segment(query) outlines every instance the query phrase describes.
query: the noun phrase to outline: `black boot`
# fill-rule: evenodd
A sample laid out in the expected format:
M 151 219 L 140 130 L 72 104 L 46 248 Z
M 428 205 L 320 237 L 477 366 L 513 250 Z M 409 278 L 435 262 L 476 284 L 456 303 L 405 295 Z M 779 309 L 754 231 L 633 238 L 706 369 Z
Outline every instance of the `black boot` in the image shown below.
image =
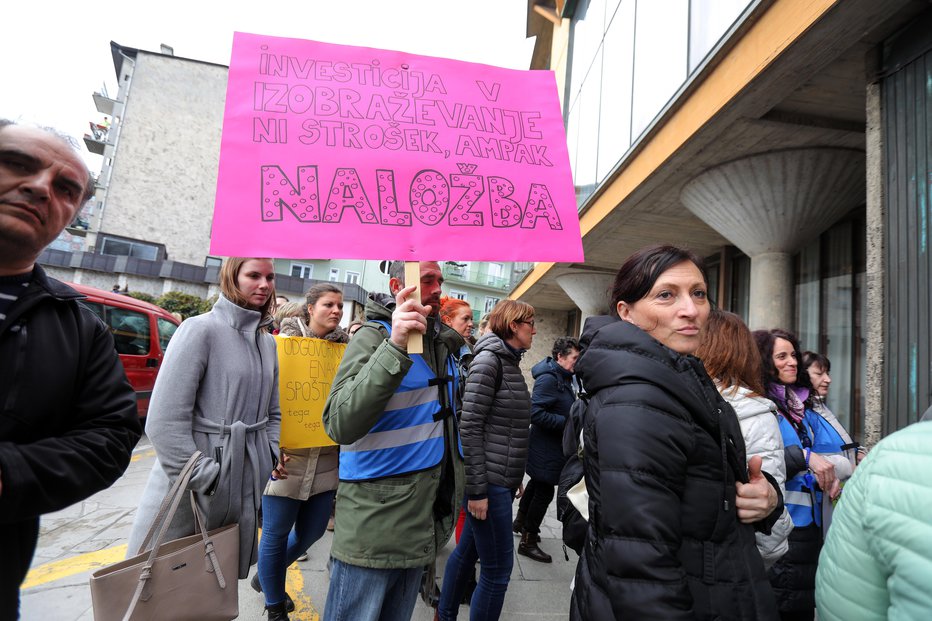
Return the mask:
M 295 605 L 290 595 L 286 591 L 285 596 L 285 600 L 284 604 L 285 608 L 285 612 L 289 613 L 295 611 Z M 261 594 L 262 590 L 261 585 L 259 579 L 258 574 L 255 574 L 250 582 L 251 587 L 257 592 Z
M 513 522 L 513 534 L 524 535 L 524 528 L 525 516 L 523 512 L 519 509 Z
M 525 532 L 519 545 L 518 549 L 518 553 L 533 560 L 544 563 L 552 563 L 552 557 L 541 549 L 538 545 L 540 538 L 538 534 Z
M 280 603 L 266 607 L 265 609 L 268 614 L 268 621 L 290 621 L 288 614 L 285 609 L 285 602 L 280 602 Z

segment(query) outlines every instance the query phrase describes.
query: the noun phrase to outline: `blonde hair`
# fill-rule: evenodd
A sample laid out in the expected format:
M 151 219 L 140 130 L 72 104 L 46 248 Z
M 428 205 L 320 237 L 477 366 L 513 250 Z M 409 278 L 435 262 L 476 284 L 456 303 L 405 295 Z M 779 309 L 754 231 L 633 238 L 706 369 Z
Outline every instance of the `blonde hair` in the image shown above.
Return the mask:
M 305 314 L 305 310 L 301 303 L 288 301 L 282 304 L 274 310 L 274 317 L 276 326 L 280 326 L 283 319 L 291 317 L 299 317 L 303 318 Z
M 511 323 L 530 321 L 534 316 L 535 312 L 533 306 L 524 302 L 513 300 L 504 300 L 497 303 L 488 316 L 489 324 L 489 329 L 504 341 L 506 341 L 514 336 L 514 332 L 511 327 Z
M 240 271 L 245 263 L 251 260 L 272 260 L 264 257 L 230 257 L 224 261 L 219 274 L 219 283 L 222 294 L 229 300 L 240 307 L 248 308 L 248 301 L 239 289 L 237 281 Z M 272 290 L 266 303 L 258 310 L 263 317 L 269 316 L 275 309 L 275 291 L 273 282 Z

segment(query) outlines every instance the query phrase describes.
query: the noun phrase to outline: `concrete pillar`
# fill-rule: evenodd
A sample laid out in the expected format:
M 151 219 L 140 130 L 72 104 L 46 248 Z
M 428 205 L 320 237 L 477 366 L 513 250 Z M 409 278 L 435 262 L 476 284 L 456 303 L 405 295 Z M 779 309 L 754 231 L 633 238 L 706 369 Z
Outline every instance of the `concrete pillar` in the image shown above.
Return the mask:
M 871 447 L 881 439 L 883 428 L 883 414 L 886 410 L 884 396 L 885 358 L 885 268 L 886 230 L 885 226 L 884 147 L 881 88 L 879 82 L 866 86 L 866 263 L 865 352 L 867 362 L 864 391 L 865 401 L 865 428 L 862 443 Z
M 751 258 L 750 293 L 749 316 L 748 325 L 751 330 L 779 328 L 793 331 L 793 307 L 795 300 L 795 290 L 793 282 L 793 256 L 788 253 L 761 253 Z
M 751 329 L 779 327 L 792 330 L 794 298 L 792 256 L 801 246 L 815 238 L 861 202 L 864 195 L 865 157 L 862 151 L 837 148 L 806 148 L 769 152 L 738 159 L 704 171 L 685 186 L 680 198 L 688 209 L 749 256 L 752 262 L 749 321 Z
M 595 272 L 593 273 L 580 273 L 566 274 L 556 277 L 557 282 L 570 298 L 582 312 L 581 325 L 584 325 L 586 319 L 591 316 L 605 315 L 609 312 L 610 291 L 615 275 L 607 273 Z

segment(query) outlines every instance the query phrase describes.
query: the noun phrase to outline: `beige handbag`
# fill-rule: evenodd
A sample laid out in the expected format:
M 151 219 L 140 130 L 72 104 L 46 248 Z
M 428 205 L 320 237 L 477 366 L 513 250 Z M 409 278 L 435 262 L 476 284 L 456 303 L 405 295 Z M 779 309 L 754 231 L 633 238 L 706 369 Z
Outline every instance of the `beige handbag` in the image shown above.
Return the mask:
M 194 492 L 185 494 L 194 466 L 202 453 L 196 452 L 187 463 L 163 501 L 158 513 L 137 555 L 94 572 L 89 580 L 95 621 L 166 621 L 205 620 L 227 621 L 238 616 L 239 532 L 237 523 L 204 532 L 205 521 L 195 501 Z M 180 502 L 185 495 L 189 495 L 195 517 L 196 531 L 194 535 L 162 543 Z M 146 551 L 156 530 L 158 534 L 150 551 Z

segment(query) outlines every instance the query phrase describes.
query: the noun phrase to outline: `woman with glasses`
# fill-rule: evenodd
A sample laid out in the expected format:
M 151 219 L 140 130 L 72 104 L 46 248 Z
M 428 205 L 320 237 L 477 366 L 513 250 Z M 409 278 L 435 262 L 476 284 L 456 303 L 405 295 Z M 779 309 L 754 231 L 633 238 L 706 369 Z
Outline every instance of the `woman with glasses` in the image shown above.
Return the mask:
M 763 381 L 768 396 L 776 405 L 780 416 L 778 420 L 783 438 L 786 470 L 786 507 L 792 519 L 794 527 L 788 538 L 789 550 L 769 571 L 769 577 L 777 599 L 781 617 L 784 621 L 813 620 L 815 607 L 815 577 L 823 540 L 823 503 L 828 503 L 840 494 L 840 481 L 851 475 L 851 464 L 840 454 L 846 441 L 828 421 L 812 409 L 816 393 L 811 384 L 809 374 L 799 369 L 802 359 L 798 341 L 794 335 L 784 330 L 755 330 L 754 337 L 762 357 Z
M 466 469 L 466 523 L 459 542 L 447 562 L 438 610 L 438 619 L 456 620 L 459 607 L 477 559 L 480 563 L 480 577 L 470 602 L 470 620 L 499 620 L 514 561 L 514 543 L 512 535 L 512 505 L 523 480 L 528 449 L 531 412 L 530 395 L 519 365 L 522 355 L 530 348 L 536 331 L 533 307 L 523 302 L 506 300 L 497 304 L 489 317 L 490 332 L 478 339 L 465 383 L 460 430 Z

